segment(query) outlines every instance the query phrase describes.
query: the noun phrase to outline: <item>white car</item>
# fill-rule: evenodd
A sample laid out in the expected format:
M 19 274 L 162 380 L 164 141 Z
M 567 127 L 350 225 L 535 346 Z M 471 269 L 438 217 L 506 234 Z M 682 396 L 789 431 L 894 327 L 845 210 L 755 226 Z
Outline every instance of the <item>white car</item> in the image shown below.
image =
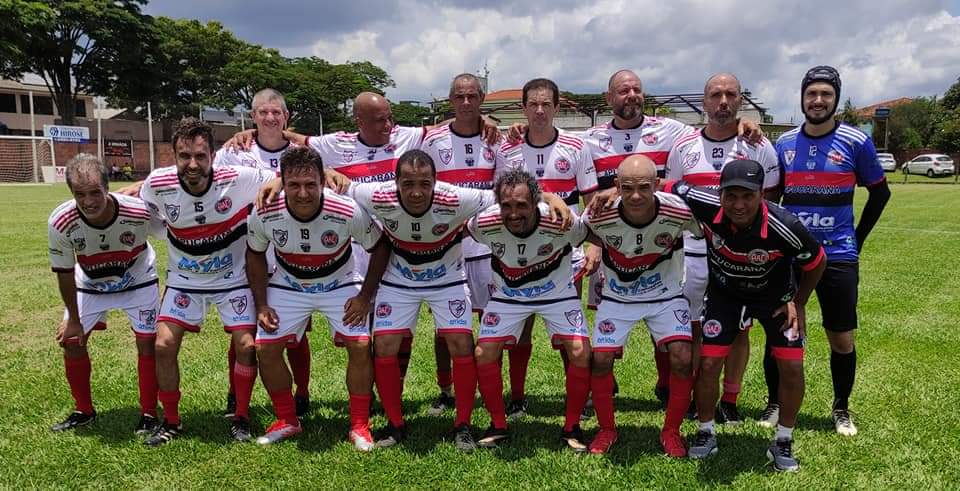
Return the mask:
M 954 161 L 948 155 L 940 154 L 922 154 L 903 164 L 903 172 L 907 174 L 924 174 L 930 177 L 945 175 L 950 175 L 955 172 Z
M 897 167 L 897 163 L 895 159 L 891 153 L 877 153 L 878 160 L 880 164 L 882 169 L 886 172 L 890 172 L 895 171 Z

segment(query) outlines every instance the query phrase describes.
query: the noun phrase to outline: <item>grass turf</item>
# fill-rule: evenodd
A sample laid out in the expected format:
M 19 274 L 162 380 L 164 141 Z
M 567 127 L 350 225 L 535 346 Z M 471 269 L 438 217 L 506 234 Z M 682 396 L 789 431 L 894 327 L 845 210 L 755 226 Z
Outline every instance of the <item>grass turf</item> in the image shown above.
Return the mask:
M 709 461 L 671 460 L 662 456 L 656 439 L 663 416 L 651 392 L 655 374 L 648 337 L 641 330 L 632 337 L 626 357 L 616 368 L 621 391 L 616 401 L 620 439 L 609 456 L 578 456 L 562 450 L 557 438 L 562 419 L 563 379 L 559 357 L 549 348 L 543 330 L 537 332 L 528 381 L 531 417 L 513 426 L 513 440 L 501 450 L 460 454 L 444 439 L 452 424 L 452 414 L 431 418 L 425 412 L 436 393 L 429 321 L 423 314 L 404 395 L 412 434 L 402 447 L 360 455 L 344 439 L 348 426 L 344 380 L 345 352 L 332 347 L 323 323 L 313 332 L 312 413 L 305 421 L 306 432 L 293 441 L 268 448 L 230 442 L 227 421 L 220 417 L 226 390 L 226 350 L 228 341 L 214 315 L 209 315 L 201 334 L 188 334 L 181 353 L 184 437 L 159 449 L 146 448 L 133 433 L 138 416 L 135 347 L 125 317 L 117 311 L 109 316 L 110 329 L 92 336 L 93 396 L 100 417 L 93 426 L 64 434 L 53 434 L 47 429 L 73 408 L 54 334 L 62 309 L 46 254 L 45 221 L 52 208 L 69 197 L 65 186 L 3 186 L 0 201 L 0 469 L 0 487 L 156 488 L 247 487 L 346 488 L 350 487 L 419 488 L 675 488 L 731 486 L 739 488 L 955 488 L 960 481 L 956 455 L 960 445 L 960 425 L 953 413 L 960 404 L 960 362 L 956 355 L 960 332 L 953 323 L 960 315 L 960 291 L 954 266 L 960 250 L 960 219 L 951 213 L 960 206 L 960 186 L 892 185 L 893 199 L 865 248 L 861 270 L 858 378 L 851 403 L 861 434 L 851 439 L 835 435 L 828 415 L 832 394 L 827 346 L 815 301 L 808 309 L 807 393 L 795 435 L 800 474 L 774 475 L 763 456 L 772 433 L 753 424 L 767 397 L 761 370 L 763 333 L 759 330 L 752 335 L 753 354 L 739 404 L 748 424 L 719 430 L 720 454 Z M 259 382 L 254 393 L 252 415 L 258 433 L 273 420 L 268 398 Z M 489 423 L 479 402 L 473 421 L 479 430 Z M 594 419 L 584 425 L 589 438 L 597 427 Z M 687 421 L 682 431 L 689 437 L 696 427 Z M 386 421 L 379 414 L 372 421 L 376 428 Z M 866 193 L 860 190 L 857 202 L 862 205 Z M 167 259 L 161 244 L 157 257 Z

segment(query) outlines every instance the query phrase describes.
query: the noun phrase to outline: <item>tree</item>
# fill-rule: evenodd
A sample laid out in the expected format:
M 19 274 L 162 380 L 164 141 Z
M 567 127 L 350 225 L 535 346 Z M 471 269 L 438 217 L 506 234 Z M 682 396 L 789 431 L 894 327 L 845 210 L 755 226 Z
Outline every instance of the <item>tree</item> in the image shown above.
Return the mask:
M 52 24 L 56 14 L 49 6 L 41 2 L 26 2 L 14 0 L 0 0 L 0 16 L 6 20 L 0 24 L 0 77 L 12 79 L 19 79 L 23 74 L 23 69 L 27 56 L 24 52 L 26 47 L 22 33 L 27 32 L 32 32 Z
M 954 84 L 953 83 L 944 94 L 940 102 L 942 107 L 948 110 L 960 108 L 960 76 Z
M 391 103 L 391 109 L 394 121 L 398 125 L 415 127 L 422 126 L 426 123 L 433 124 L 431 116 L 432 112 L 430 108 L 409 102 L 401 102 L 399 103 Z
M 896 152 L 929 146 L 936 129 L 936 124 L 941 110 L 936 98 L 917 97 L 910 102 L 892 108 L 890 116 L 887 122 L 889 131 L 888 148 L 891 152 Z
M 860 125 L 863 121 L 863 120 L 857 112 L 857 110 L 852 103 L 851 99 L 847 98 L 844 104 L 841 112 L 837 115 L 837 119 L 840 121 L 855 127 Z

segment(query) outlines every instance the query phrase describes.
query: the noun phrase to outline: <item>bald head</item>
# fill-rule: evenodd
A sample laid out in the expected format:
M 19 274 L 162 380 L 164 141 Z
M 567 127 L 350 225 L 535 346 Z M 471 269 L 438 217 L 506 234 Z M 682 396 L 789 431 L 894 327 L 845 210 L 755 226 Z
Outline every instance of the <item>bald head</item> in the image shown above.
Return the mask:
M 730 84 L 735 85 L 737 92 L 741 92 L 741 84 L 737 77 L 730 73 L 723 72 L 716 74 L 707 79 L 704 89 L 704 96 L 708 95 L 712 88 L 718 85 L 725 85 Z
M 353 107 L 354 115 L 357 116 L 364 113 L 369 113 L 378 110 L 389 109 L 389 104 L 385 97 L 372 92 L 362 92 L 355 98 Z
M 633 180 L 638 181 L 654 181 L 657 176 L 655 163 L 648 157 L 643 155 L 636 154 L 623 159 L 617 169 L 617 176 L 620 181 Z
M 642 86 L 639 78 L 632 70 L 626 69 L 621 69 L 612 74 L 608 81 L 608 91 L 612 92 L 615 91 L 616 85 L 621 82 L 627 80 L 636 81 L 637 84 Z
M 353 107 L 354 119 L 359 131 L 359 135 L 367 145 L 377 146 L 388 144 L 394 124 L 390 104 L 386 98 L 373 92 L 362 92 L 355 98 Z

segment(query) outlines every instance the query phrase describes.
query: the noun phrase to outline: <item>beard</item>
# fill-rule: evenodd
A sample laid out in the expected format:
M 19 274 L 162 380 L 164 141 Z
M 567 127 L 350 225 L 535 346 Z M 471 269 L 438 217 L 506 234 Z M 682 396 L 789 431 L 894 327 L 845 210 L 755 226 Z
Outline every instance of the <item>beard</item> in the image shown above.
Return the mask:
M 643 105 L 624 105 L 614 109 L 614 114 L 619 117 L 626 120 L 630 120 L 635 118 L 643 112 Z

